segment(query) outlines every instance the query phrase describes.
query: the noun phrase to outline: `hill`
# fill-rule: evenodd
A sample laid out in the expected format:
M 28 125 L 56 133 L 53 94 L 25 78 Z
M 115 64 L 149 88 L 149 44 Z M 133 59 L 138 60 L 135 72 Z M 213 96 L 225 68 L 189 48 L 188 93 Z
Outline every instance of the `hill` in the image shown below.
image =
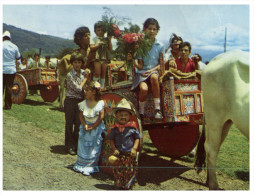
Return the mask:
M 19 28 L 18 28 L 14 26 L 3 23 L 3 31 L 8 30 L 11 34 L 12 42 L 16 44 L 19 48 L 19 49 L 22 54 L 25 52 L 29 51 L 34 50 L 39 53 L 39 48 L 41 48 L 41 56 L 43 57 L 49 55 L 53 57 L 57 56 L 63 49 L 68 48 L 75 48 L 78 46 L 71 40 L 65 39 L 53 36 L 48 35 L 44 35 L 33 32 Z

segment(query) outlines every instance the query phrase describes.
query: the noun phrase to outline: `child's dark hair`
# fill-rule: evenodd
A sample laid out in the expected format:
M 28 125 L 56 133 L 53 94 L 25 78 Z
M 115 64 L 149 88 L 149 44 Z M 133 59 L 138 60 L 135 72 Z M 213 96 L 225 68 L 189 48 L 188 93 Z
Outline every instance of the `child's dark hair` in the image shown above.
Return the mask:
M 179 47 L 179 49 L 180 49 L 186 46 L 189 48 L 189 52 L 191 52 L 191 44 L 188 42 L 182 42 Z
M 95 23 L 94 26 L 94 33 L 96 29 L 99 28 L 103 28 L 104 32 L 105 31 L 104 26 L 102 22 L 103 21 L 99 21 Z
M 95 95 L 96 102 L 97 101 L 101 100 L 101 94 L 100 89 L 97 88 L 95 84 L 96 84 L 97 81 L 91 81 L 86 84 L 86 88 L 93 90 L 95 90 L 96 94 Z
M 83 27 L 79 27 L 78 30 L 77 28 L 74 34 L 74 43 L 75 43 L 80 46 L 80 42 L 82 39 L 86 34 L 86 33 L 90 33 L 90 31 L 88 27 L 84 26 Z
M 171 49 L 173 44 L 173 43 L 177 41 L 179 41 L 183 42 L 183 39 L 179 36 L 178 36 L 174 33 L 172 33 L 172 34 L 169 41 Z
M 148 25 L 155 25 L 158 31 L 160 30 L 160 28 L 159 24 L 157 20 L 153 18 L 149 18 L 144 22 L 143 26 L 143 30 L 144 30 L 150 26 Z
M 83 54 L 82 54 L 79 52 L 73 52 L 71 55 L 70 61 L 71 65 L 75 60 L 82 61 L 82 65 L 84 65 L 84 63 L 85 63 Z

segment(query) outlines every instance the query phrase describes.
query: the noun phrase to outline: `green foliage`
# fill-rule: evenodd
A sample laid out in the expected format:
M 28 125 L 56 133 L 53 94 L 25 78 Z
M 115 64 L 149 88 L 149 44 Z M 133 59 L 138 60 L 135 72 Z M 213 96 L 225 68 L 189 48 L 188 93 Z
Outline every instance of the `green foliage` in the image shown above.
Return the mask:
M 66 55 L 69 54 L 71 54 L 73 50 L 73 48 L 65 48 L 61 50 L 56 56 L 59 60 L 60 59 Z
M 39 48 L 43 49 L 42 50 L 41 57 L 44 57 L 48 55 L 52 57 L 56 57 L 64 48 L 73 48 L 77 47 L 75 43 L 71 40 L 69 40 L 57 37 L 46 35 L 44 35 L 25 30 L 15 27 L 11 25 L 8 25 L 4 23 L 3 26 L 3 31 L 7 30 L 11 32 L 12 42 L 17 45 L 22 56 L 26 56 L 28 53 L 33 52 L 39 53 Z
M 22 57 L 27 58 L 28 58 L 29 55 L 34 56 L 34 55 L 36 52 L 36 50 L 35 49 L 31 49 L 33 50 L 23 52 L 22 55 Z

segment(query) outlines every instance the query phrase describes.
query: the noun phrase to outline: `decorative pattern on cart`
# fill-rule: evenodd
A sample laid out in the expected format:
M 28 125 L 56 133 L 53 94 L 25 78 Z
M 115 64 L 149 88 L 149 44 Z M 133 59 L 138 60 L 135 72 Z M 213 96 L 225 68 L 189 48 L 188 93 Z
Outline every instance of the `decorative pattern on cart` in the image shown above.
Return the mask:
M 184 83 L 179 83 L 174 85 L 176 91 L 184 91 L 182 92 L 187 91 L 194 91 L 198 90 L 198 84 L 191 84 L 187 83 L 183 84 Z

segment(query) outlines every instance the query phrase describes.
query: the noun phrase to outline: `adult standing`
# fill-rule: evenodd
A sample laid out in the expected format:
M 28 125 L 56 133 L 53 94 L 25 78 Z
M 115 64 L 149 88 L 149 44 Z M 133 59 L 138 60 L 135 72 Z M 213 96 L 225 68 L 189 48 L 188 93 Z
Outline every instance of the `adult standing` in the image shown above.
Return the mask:
M 91 60 L 90 49 L 89 44 L 90 46 L 90 31 L 88 27 L 84 26 L 77 28 L 74 34 L 74 42 L 80 47 L 76 49 L 72 52 L 80 52 L 84 57 L 84 63 L 81 68 L 82 69 L 88 68 L 90 64 Z M 59 106 L 61 110 L 64 106 L 65 94 L 66 93 L 65 88 L 65 81 L 67 74 L 71 71 L 73 67 L 70 62 L 70 60 L 71 54 L 66 54 L 60 61 L 57 65 L 57 79 L 59 83 L 60 93 L 60 101 Z
M 11 100 L 12 94 L 12 89 L 16 72 L 17 72 L 17 60 L 21 58 L 21 56 L 18 48 L 15 44 L 11 42 L 11 35 L 9 31 L 5 31 L 3 34 L 3 93 L 5 93 L 5 99 L 4 97 L 5 104 L 4 109 L 11 109 L 12 103 L 12 98 Z

